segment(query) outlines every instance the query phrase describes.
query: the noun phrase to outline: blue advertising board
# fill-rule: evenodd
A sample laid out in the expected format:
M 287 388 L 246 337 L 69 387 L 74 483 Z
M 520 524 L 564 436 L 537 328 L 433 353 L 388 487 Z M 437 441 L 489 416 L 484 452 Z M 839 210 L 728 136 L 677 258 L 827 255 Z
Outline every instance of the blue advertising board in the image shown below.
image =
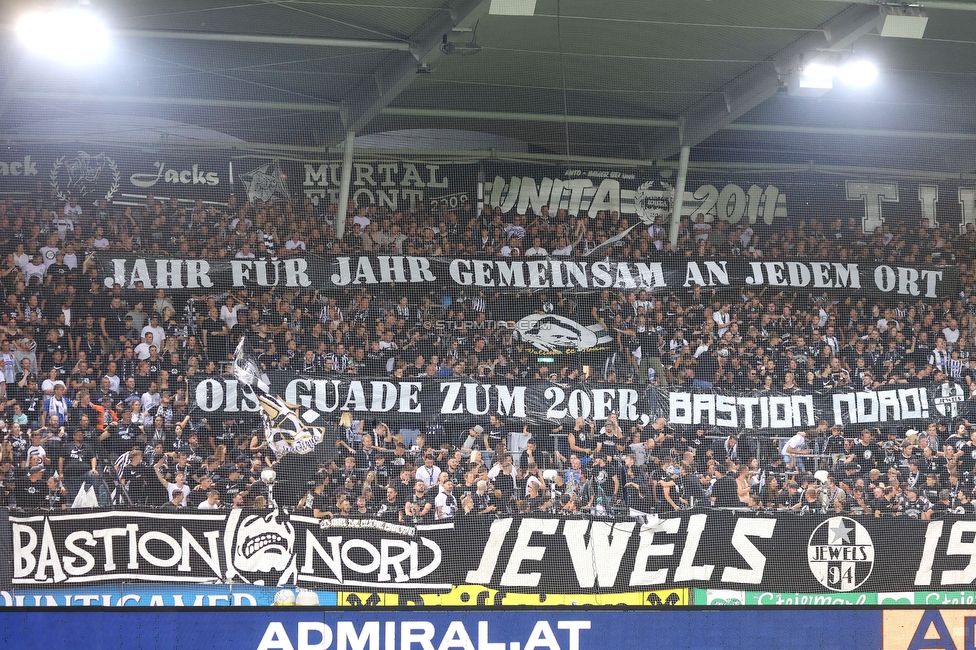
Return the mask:
M 759 646 L 780 650 L 817 648 L 844 650 L 882 648 L 882 612 L 861 610 L 819 610 L 619 611 L 578 610 L 505 612 L 487 611 L 343 612 L 293 608 L 221 611 L 150 611 L 86 610 L 6 610 L 0 614 L 0 647 L 23 647 L 24 639 L 30 639 L 30 647 L 89 650 L 104 648 L 204 648 L 211 650 L 506 650 L 643 650 L 652 645 L 663 645 L 671 649 L 753 650 Z

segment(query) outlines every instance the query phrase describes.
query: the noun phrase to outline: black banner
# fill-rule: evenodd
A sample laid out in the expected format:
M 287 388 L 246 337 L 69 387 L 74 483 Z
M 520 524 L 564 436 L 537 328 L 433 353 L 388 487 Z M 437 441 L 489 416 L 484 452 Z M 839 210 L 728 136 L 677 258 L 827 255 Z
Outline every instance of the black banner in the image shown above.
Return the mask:
M 506 381 L 453 379 L 339 378 L 303 377 L 291 372 L 271 372 L 269 392 L 298 407 L 299 415 L 307 425 L 320 426 L 347 411 L 357 416 L 394 423 L 440 422 L 466 427 L 486 421 L 491 414 L 523 421 L 535 426 L 558 422 L 571 425 L 577 416 L 602 421 L 615 412 L 622 423 L 645 423 L 664 416 L 671 426 L 681 429 L 704 427 L 730 431 L 751 430 L 776 433 L 815 428 L 820 420 L 842 425 L 910 427 L 924 421 L 972 418 L 975 410 L 964 383 L 948 382 L 873 391 L 844 390 L 813 392 L 686 390 L 676 387 L 665 389 L 648 385 L 614 384 L 563 384 L 539 380 Z M 260 411 L 260 404 L 252 389 L 234 378 L 207 378 L 192 386 L 191 396 L 203 412 L 234 414 Z
M 473 517 L 433 526 L 399 526 L 371 520 L 321 520 L 279 512 L 230 510 L 214 514 L 126 512 L 11 517 L 13 545 L 13 586 L 25 586 L 112 581 L 238 582 L 269 585 L 295 584 L 317 589 L 341 587 L 358 590 L 448 590 L 457 585 L 480 585 L 501 591 L 564 593 L 700 587 L 800 593 L 915 591 L 929 588 L 968 589 L 976 579 L 971 567 L 976 558 L 971 543 L 960 541 L 976 532 L 976 522 L 968 519 L 932 520 L 784 514 L 766 515 L 702 511 L 646 521 L 543 517 L 505 518 Z
M 885 225 L 892 231 L 907 226 L 911 231 L 951 224 L 953 232 L 962 233 L 976 224 L 976 187 L 970 182 L 891 177 L 870 179 L 803 172 L 704 173 L 691 169 L 688 174 L 681 215 L 694 221 L 701 215 L 705 223 L 724 221 L 734 225 L 768 225 L 788 227 L 808 218 L 822 223 L 826 217 L 833 229 L 838 219 L 842 228 L 868 234 Z M 666 229 L 673 210 L 676 180 L 672 169 L 639 168 L 635 169 L 573 168 L 493 161 L 488 164 L 484 192 L 486 206 L 510 214 L 538 213 L 545 204 L 554 213 L 561 208 L 571 215 L 584 215 L 594 219 L 598 211 L 617 212 L 630 223 L 659 221 Z
M 478 382 L 467 380 L 384 379 L 380 378 L 349 379 L 301 377 L 293 373 L 272 372 L 269 392 L 298 407 L 298 414 L 307 425 L 320 426 L 348 411 L 357 416 L 399 423 L 436 421 L 467 427 L 496 415 L 536 424 L 559 421 L 571 423 L 578 417 L 604 420 L 612 413 L 617 413 L 621 421 L 647 423 L 652 414 L 661 412 L 660 394 L 656 388 L 623 385 L 561 385 L 545 381 L 501 382 Z M 236 379 L 222 377 L 205 379 L 194 385 L 192 393 L 196 406 L 207 413 L 259 412 L 261 407 L 253 389 Z
M 723 290 L 740 290 L 744 287 L 773 287 L 808 292 L 853 294 L 870 293 L 929 299 L 955 295 L 958 283 L 958 270 L 948 267 L 922 267 L 868 263 L 714 260 L 667 262 L 617 262 L 606 259 L 500 259 L 478 260 L 389 255 L 351 257 L 314 255 L 281 259 L 204 259 L 153 258 L 103 254 L 98 259 L 106 287 L 117 283 L 130 288 L 140 281 L 148 288 L 207 290 L 223 291 L 241 287 L 265 288 L 270 287 L 310 288 L 322 290 L 367 287 L 376 292 L 385 285 L 399 292 L 409 289 L 483 290 L 489 292 L 556 290 L 567 292 L 593 292 L 605 289 L 640 290 L 656 293 L 689 291 L 696 285 Z
M 67 145 L 6 149 L 0 153 L 0 191 L 20 192 L 52 189 L 60 201 L 75 195 L 86 206 L 104 198 L 118 204 L 139 204 L 146 194 L 221 202 L 233 192 L 241 199 L 271 201 L 306 198 L 321 208 L 338 202 L 341 163 L 340 159 L 310 162 L 282 160 L 217 149 L 207 153 L 170 149 L 153 153 L 117 146 Z M 350 197 L 357 205 L 416 211 L 449 209 L 467 212 L 477 205 L 479 173 L 483 178 L 484 206 L 509 214 L 539 214 L 543 205 L 575 215 L 618 212 L 632 224 L 660 219 L 665 228 L 674 205 L 674 170 L 667 168 L 569 168 L 535 164 L 492 161 L 461 164 L 448 164 L 418 160 L 356 160 L 352 169 Z M 724 220 L 734 225 L 767 225 L 790 227 L 805 219 L 840 221 L 845 229 L 853 224 L 859 232 L 873 232 L 879 227 L 916 229 L 950 224 L 956 233 L 976 225 L 976 187 L 972 183 L 891 176 L 865 178 L 853 173 L 847 177 L 806 171 L 773 172 L 757 171 L 748 175 L 689 171 L 681 216 L 695 220 L 700 214 L 706 223 Z
M 717 391 L 705 390 L 685 391 L 673 388 L 661 399 L 668 402 L 668 412 L 663 414 L 672 425 L 716 426 L 720 428 L 778 430 L 814 428 L 820 420 L 839 425 L 881 426 L 902 423 L 906 426 L 916 421 L 943 420 L 972 417 L 974 402 L 968 398 L 968 388 L 964 382 L 945 382 L 868 391 L 839 390 L 782 392 L 778 391 Z
M 596 169 L 571 169 L 541 165 L 508 164 L 494 162 L 489 165 L 484 189 L 486 206 L 506 214 L 539 214 L 544 204 L 553 213 L 564 209 L 568 215 L 595 218 L 601 210 L 606 217 L 615 211 L 631 225 L 642 222 L 650 224 L 656 219 L 667 228 L 674 207 L 675 193 L 673 171 L 648 168 L 624 170 Z M 788 216 L 787 194 L 774 183 L 744 184 L 739 179 L 722 184 L 711 180 L 697 179 L 692 176 L 687 183 L 681 214 L 694 220 L 702 214 L 708 223 L 718 218 L 731 223 L 766 224 L 785 221 Z
M 451 165 L 413 161 L 356 161 L 351 170 L 349 198 L 360 207 L 384 207 L 391 211 L 406 210 L 413 212 L 447 209 L 461 211 L 467 207 L 473 209 L 477 202 L 476 188 L 477 164 Z M 341 184 L 341 160 L 326 162 L 304 163 L 287 176 L 302 179 L 301 192 L 315 205 L 338 204 Z M 298 163 L 288 163 L 288 167 L 298 167 Z
M 314 205 L 323 207 L 338 202 L 341 161 L 300 162 L 241 155 L 233 150 L 148 152 L 116 146 L 89 145 L 85 147 L 66 145 L 6 150 L 0 154 L 0 176 L 7 191 L 34 191 L 39 182 L 46 192 L 52 189 L 59 202 L 75 196 L 83 206 L 95 205 L 102 198 L 119 205 L 140 204 L 148 193 L 159 198 L 200 199 L 225 203 L 231 193 L 250 201 L 280 201 L 309 199 Z M 352 168 L 350 196 L 360 206 L 377 206 L 395 210 L 463 209 L 476 203 L 477 165 L 448 165 L 417 161 L 357 161 Z

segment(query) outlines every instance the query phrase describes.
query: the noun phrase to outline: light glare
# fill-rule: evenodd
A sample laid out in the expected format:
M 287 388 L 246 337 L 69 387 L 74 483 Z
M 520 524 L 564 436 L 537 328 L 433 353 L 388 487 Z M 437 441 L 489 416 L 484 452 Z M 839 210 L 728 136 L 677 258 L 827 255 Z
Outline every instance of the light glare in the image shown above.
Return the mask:
M 879 72 L 876 66 L 867 61 L 853 61 L 842 66 L 838 72 L 838 79 L 845 84 L 853 86 L 864 86 L 869 85 L 877 79 Z
M 834 76 L 837 71 L 835 66 L 819 63 L 810 63 L 803 67 L 799 80 L 799 85 L 801 88 L 822 89 L 831 89 L 833 85 L 832 81 Z
M 105 57 L 109 50 L 110 42 L 107 28 L 97 17 L 90 12 L 78 9 L 31 13 L 24 16 L 18 24 L 17 29 L 19 37 L 24 46 L 37 55 L 56 61 L 73 65 L 84 65 L 93 63 Z

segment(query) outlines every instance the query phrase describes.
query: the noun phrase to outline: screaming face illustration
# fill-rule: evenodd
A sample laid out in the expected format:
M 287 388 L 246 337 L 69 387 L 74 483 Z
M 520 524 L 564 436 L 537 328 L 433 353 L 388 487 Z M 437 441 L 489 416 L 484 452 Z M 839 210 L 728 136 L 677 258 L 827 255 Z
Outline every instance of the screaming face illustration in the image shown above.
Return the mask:
M 275 510 L 266 515 L 250 515 L 244 518 L 242 523 L 238 529 L 233 562 L 235 569 L 244 572 L 259 572 L 284 571 L 292 561 L 294 550 L 295 532 L 285 510 Z
M 545 316 L 532 315 L 522 319 L 516 324 L 516 332 L 519 338 L 539 350 L 548 352 L 560 349 L 585 349 L 595 347 L 599 341 L 596 333 L 569 318 L 558 315 L 549 314 Z

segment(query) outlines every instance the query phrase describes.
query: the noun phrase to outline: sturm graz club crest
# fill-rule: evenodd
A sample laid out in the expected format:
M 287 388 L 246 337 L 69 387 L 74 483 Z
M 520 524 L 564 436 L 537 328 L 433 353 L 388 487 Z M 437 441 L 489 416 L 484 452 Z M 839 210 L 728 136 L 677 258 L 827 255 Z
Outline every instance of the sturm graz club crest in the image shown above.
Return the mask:
M 815 527 L 808 544 L 808 564 L 815 578 L 824 586 L 832 591 L 847 592 L 857 589 L 869 578 L 873 568 L 875 553 L 874 545 L 868 532 L 859 522 L 847 517 L 832 517 Z
M 663 181 L 649 181 L 642 184 L 635 190 L 634 197 L 635 214 L 645 223 L 650 224 L 658 218 L 670 218 L 673 208 L 675 195 L 673 186 Z
M 50 184 L 55 190 L 57 198 L 63 202 L 73 197 L 78 198 L 79 202 L 89 198 L 94 205 L 102 198 L 110 201 L 120 188 L 121 173 L 116 162 L 105 153 L 94 155 L 79 150 L 74 157 L 62 156 L 55 161 L 49 176 Z
M 966 400 L 966 395 L 962 386 L 953 382 L 945 382 L 930 390 L 931 399 L 936 409 L 942 416 L 946 417 L 955 418 L 959 416 L 958 405 Z

